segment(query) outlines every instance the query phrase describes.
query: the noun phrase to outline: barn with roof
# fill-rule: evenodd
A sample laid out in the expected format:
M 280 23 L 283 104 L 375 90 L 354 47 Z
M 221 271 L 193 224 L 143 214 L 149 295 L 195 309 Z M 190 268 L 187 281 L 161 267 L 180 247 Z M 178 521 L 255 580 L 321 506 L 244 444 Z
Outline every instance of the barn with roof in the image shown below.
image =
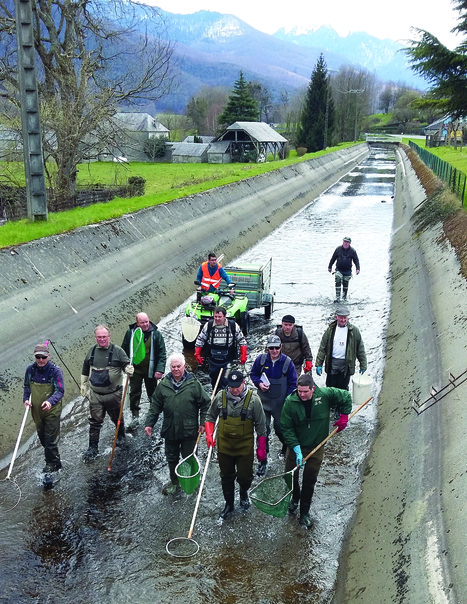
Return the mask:
M 284 159 L 286 152 L 287 140 L 270 126 L 263 122 L 236 122 L 231 125 L 211 143 L 211 150 L 218 143 L 224 143 L 222 157 L 223 161 L 214 161 L 214 156 L 210 157 L 209 161 L 213 163 L 242 162 L 254 161 L 255 162 L 266 162 L 269 155 L 271 155 L 276 159 Z

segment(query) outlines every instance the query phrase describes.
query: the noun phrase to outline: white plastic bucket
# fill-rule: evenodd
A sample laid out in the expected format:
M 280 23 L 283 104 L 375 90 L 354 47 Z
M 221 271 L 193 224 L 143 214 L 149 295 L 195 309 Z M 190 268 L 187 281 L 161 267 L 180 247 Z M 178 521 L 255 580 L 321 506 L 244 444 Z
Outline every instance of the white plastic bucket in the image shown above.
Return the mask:
M 352 393 L 353 403 L 356 405 L 360 405 L 364 402 L 371 397 L 371 393 L 372 379 L 369 375 L 365 374 L 360 374 L 358 375 L 354 375 L 352 379 Z

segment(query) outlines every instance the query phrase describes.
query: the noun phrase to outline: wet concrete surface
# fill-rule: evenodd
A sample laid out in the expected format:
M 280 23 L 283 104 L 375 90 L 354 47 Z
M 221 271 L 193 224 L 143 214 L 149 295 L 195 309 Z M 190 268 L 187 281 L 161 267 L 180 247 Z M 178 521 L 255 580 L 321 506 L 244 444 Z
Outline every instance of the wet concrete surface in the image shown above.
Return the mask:
M 374 402 L 353 418 L 348 428 L 328 443 L 312 506 L 313 529 L 301 529 L 296 517 L 273 518 L 252 507 L 222 523 L 217 516 L 224 507 L 216 458 L 210 462 L 196 520 L 194 538 L 201 548 L 194 558 L 178 559 L 167 555 L 166 546 L 171 539 L 188 535 L 197 495 L 163 496 L 160 490 L 168 478 L 161 437 L 146 438 L 141 425 L 127 440 L 126 445 L 116 453 L 111 472 L 107 471 L 113 431 L 107 419 L 101 438 L 101 453 L 93 464 L 83 464 L 79 454 L 87 448 L 87 407 L 79 398 L 68 406 L 62 425 L 61 453 L 64 463 L 61 480 L 52 490 L 44 491 L 39 484 L 43 453 L 34 438 L 21 452 L 13 473 L 22 490 L 19 505 L 2 516 L 0 565 L 3 569 L 0 581 L 1 601 L 9 604 L 70 602 L 83 603 L 161 602 L 279 604 L 331 602 L 336 579 L 340 549 L 361 488 L 361 475 L 375 431 L 377 402 L 382 380 L 385 352 L 385 333 L 389 310 L 389 251 L 391 238 L 396 160 L 394 151 L 373 149 L 371 156 L 347 176 L 237 259 L 238 263 L 273 257 L 274 314 L 267 323 L 259 310 L 252 313 L 247 368 L 262 351 L 267 337 L 284 314 L 293 314 L 309 338 L 314 357 L 322 334 L 335 311 L 333 277 L 326 271 L 330 256 L 344 236 L 351 236 L 361 262 L 361 273 L 351 280 L 349 294 L 350 320 L 361 329 L 368 358 L 368 373 L 373 379 Z M 159 321 L 169 352 L 182 351 L 180 321 L 184 313 L 185 302 Z M 278 458 L 279 442 L 273 437 L 269 476 L 283 472 L 283 461 Z M 207 451 L 202 442 L 199 456 L 203 470 Z M 196 375 L 207 385 L 207 375 L 197 367 Z M 186 351 L 188 362 L 196 367 L 190 351 Z M 324 376 L 316 381 L 324 386 Z

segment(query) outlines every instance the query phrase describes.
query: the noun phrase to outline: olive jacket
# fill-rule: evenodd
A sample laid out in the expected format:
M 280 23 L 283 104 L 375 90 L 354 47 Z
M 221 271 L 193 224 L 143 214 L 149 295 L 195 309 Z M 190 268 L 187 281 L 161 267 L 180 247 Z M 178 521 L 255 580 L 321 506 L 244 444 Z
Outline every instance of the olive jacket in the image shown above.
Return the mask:
M 350 323 L 348 323 L 348 334 L 346 346 L 346 375 L 354 375 L 355 371 L 356 360 L 359 360 L 360 370 L 367 370 L 367 361 L 364 344 L 360 332 L 358 328 Z M 325 364 L 325 372 L 330 374 L 332 366 L 332 351 L 334 336 L 337 324 L 337 321 L 333 321 L 323 334 L 316 359 L 316 367 L 323 367 L 323 361 Z

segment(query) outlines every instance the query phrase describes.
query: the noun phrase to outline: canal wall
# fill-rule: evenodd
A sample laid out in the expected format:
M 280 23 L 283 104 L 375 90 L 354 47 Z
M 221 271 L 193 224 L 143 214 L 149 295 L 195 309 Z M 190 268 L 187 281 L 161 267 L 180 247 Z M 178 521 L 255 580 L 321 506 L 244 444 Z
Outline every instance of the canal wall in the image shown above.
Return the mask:
M 225 255 L 224 265 L 241 254 L 332 185 L 368 155 L 368 145 L 362 144 L 269 173 L 147 209 L 96 225 L 81 228 L 66 234 L 43 239 L 0 251 L 0 407 L 3 420 L 0 425 L 0 457 L 11 450 L 23 416 L 22 389 L 25 368 L 32 360 L 34 345 L 41 341 L 51 340 L 52 359 L 63 368 L 66 387 L 65 403 L 79 395 L 78 385 L 82 362 L 87 351 L 94 342 L 93 329 L 102 322 L 110 326 L 113 342 L 120 344 L 127 326 L 139 311 L 145 311 L 156 322 L 186 299 L 194 290 L 193 282 L 199 265 L 210 250 Z M 34 432 L 30 421 L 26 427 L 26 435 Z

